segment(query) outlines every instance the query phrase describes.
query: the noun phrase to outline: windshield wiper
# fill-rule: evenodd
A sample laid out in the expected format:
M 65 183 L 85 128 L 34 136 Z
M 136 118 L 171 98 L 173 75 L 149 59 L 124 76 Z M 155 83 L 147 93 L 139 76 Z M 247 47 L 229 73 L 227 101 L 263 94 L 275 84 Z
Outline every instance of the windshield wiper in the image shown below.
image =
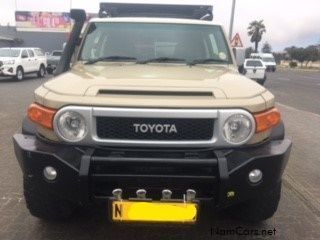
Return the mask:
M 208 63 L 223 63 L 228 64 L 229 62 L 225 60 L 212 58 L 206 58 L 204 59 L 196 59 L 190 62 L 188 62 L 188 65 L 205 64 Z
M 94 59 L 89 60 L 84 64 L 88 65 L 96 63 L 102 61 L 123 61 L 121 60 L 125 61 L 132 60 L 132 61 L 137 60 L 137 59 L 133 57 L 123 56 L 108 56 L 106 57 L 102 57 Z
M 179 58 L 163 57 L 158 57 L 160 58 L 155 58 L 151 59 L 143 60 L 136 62 L 139 64 L 145 64 L 155 62 L 163 63 L 164 62 L 186 62 L 186 60 L 184 59 Z

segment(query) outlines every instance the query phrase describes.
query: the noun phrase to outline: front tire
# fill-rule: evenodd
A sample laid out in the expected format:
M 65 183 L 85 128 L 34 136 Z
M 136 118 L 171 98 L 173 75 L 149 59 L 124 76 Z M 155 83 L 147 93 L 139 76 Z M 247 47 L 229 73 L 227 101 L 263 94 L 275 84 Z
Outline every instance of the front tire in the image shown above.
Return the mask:
M 47 68 L 47 73 L 51 75 L 52 73 L 53 75 L 53 69 L 49 68 Z
M 259 79 L 257 82 L 261 85 L 264 85 L 265 82 L 267 77 L 266 78 L 266 74 L 263 79 Z
M 71 217 L 72 213 L 73 213 L 77 206 L 69 201 L 62 198 L 48 191 L 44 191 L 40 189 L 36 182 L 28 178 L 24 178 L 24 194 L 26 202 L 27 207 L 32 215 L 39 218 L 47 220 L 65 220 Z
M 40 78 L 44 78 L 46 70 L 44 66 L 42 65 L 41 65 L 37 74 L 38 77 Z
M 245 202 L 238 205 L 234 206 L 227 210 L 231 217 L 242 221 L 251 222 L 260 222 L 272 217 L 277 210 L 281 195 L 281 182 L 276 187 L 269 190 L 265 192 L 255 199 L 251 199 Z
M 15 79 L 18 81 L 22 81 L 24 78 L 24 72 L 22 67 L 20 66 L 19 66 L 16 71 L 16 74 Z

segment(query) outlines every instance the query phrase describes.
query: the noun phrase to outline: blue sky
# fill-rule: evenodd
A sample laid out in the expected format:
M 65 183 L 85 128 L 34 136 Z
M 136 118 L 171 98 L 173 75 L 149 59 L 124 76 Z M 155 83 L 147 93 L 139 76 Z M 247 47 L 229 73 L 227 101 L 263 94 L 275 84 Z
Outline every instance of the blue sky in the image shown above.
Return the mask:
M 284 47 L 293 45 L 302 46 L 306 46 L 310 44 L 320 43 L 320 0 L 315 0 L 237 0 L 234 33 L 239 32 L 247 48 L 252 45 L 246 33 L 246 29 L 250 21 L 264 19 L 267 28 L 267 32 L 263 38 L 262 42 L 268 41 L 276 51 L 283 50 Z M 7 0 L 0 0 L 1 5 L 0 12 L 0 22 L 2 25 L 9 23 L 14 26 L 14 12 L 17 6 L 19 10 L 42 11 L 69 11 L 70 7 L 77 8 L 84 8 L 89 12 L 97 12 L 100 0 Z M 213 4 L 215 20 L 223 24 L 228 31 L 231 5 L 232 0 L 112 0 L 112 2 L 154 2 L 188 4 L 196 3 Z

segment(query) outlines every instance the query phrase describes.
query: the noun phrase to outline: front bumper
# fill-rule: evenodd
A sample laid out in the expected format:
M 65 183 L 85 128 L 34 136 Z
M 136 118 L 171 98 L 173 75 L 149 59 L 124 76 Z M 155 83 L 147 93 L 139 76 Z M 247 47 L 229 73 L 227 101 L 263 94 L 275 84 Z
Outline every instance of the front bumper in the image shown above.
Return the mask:
M 162 189 L 170 189 L 173 193 L 173 198 L 181 199 L 187 189 L 194 189 L 197 193 L 197 200 L 212 200 L 217 208 L 224 208 L 237 203 L 257 196 L 268 189 L 273 188 L 280 181 L 289 157 L 292 143 L 288 140 L 280 140 L 270 141 L 255 147 L 226 150 L 200 149 L 161 149 L 87 148 L 82 148 L 50 143 L 31 135 L 16 134 L 13 139 L 15 152 L 21 168 L 25 177 L 32 178 L 43 190 L 58 194 L 74 202 L 85 204 L 96 199 L 107 199 L 112 197 L 112 190 L 118 188 L 124 189 L 123 198 L 135 197 L 135 190 L 142 188 L 147 189 L 147 196 L 159 201 Z M 254 169 L 260 169 L 263 173 L 263 179 L 260 184 L 252 185 L 248 179 L 248 173 Z M 57 169 L 58 175 L 57 179 L 53 182 L 46 181 L 43 176 L 43 169 L 47 166 L 51 166 Z
M 57 64 L 53 63 L 48 63 L 47 68 L 45 69 L 50 70 L 55 70 L 57 68 Z
M 15 76 L 16 74 L 16 72 L 14 66 L 10 66 L 2 65 L 4 66 L 0 67 L 0 76 Z

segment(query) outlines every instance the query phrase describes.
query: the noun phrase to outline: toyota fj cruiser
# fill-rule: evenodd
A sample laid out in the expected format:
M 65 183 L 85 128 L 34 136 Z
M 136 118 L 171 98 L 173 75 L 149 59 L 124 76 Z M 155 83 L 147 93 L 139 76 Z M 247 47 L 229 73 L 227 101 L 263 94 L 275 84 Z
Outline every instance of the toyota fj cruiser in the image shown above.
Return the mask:
M 22 127 L 22 134 L 17 134 L 13 137 L 15 153 L 23 172 L 24 192 L 27 206 L 32 215 L 40 218 L 57 220 L 67 218 L 79 207 L 98 200 L 107 203 L 112 222 L 169 222 L 196 223 L 202 201 L 209 201 L 219 210 L 227 209 L 237 218 L 250 221 L 261 221 L 271 217 L 277 209 L 281 192 L 281 178 L 290 154 L 291 142 L 284 138 L 284 128 L 279 112 L 275 107 L 274 96 L 262 86 L 238 73 L 234 58 L 222 26 L 212 21 L 212 6 L 137 5 L 102 3 L 99 18 L 91 19 L 81 36 L 81 30 L 86 18 L 84 10 L 71 10 L 71 16 L 76 21 L 56 72 L 56 77 L 36 89 L 34 101 L 30 106 Z

